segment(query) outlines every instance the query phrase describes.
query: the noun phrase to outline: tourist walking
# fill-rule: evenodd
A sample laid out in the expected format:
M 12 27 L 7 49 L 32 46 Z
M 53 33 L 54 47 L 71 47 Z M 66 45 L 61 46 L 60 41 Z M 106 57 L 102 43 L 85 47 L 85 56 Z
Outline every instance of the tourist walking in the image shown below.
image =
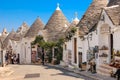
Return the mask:
M 11 59 L 11 63 L 14 64 L 14 56 L 12 54 Z
M 17 60 L 17 64 L 20 64 L 20 55 L 18 54 L 17 58 L 16 62 Z
M 44 66 L 44 49 L 42 49 L 42 63 Z
M 8 65 L 8 53 L 6 53 L 5 58 L 6 65 Z
M 120 80 L 120 68 L 118 69 L 117 70 L 115 74 L 117 76 L 117 80 Z
M 13 57 L 14 63 L 15 65 L 17 62 L 16 63 L 17 59 L 16 55 L 15 53 Z

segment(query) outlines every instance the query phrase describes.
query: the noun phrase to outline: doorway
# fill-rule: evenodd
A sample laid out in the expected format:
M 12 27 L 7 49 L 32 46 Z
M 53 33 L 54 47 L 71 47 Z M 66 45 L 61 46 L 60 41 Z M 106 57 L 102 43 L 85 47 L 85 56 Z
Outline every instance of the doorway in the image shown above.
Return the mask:
M 111 59 L 113 59 L 113 34 L 110 34 L 110 47 Z
M 77 53 L 79 54 L 79 68 L 81 68 L 82 58 L 82 52 Z
M 74 63 L 77 63 L 77 40 L 78 39 L 74 38 Z

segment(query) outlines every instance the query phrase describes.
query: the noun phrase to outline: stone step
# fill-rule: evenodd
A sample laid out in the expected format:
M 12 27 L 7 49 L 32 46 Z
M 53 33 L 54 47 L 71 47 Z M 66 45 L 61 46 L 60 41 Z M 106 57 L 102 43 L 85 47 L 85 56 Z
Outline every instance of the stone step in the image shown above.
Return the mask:
M 112 72 L 112 70 L 106 70 L 102 68 L 98 68 L 97 70 L 104 73 L 108 73 L 108 74 Z
M 105 76 L 111 76 L 109 75 L 111 74 L 105 73 L 102 71 L 98 70 L 97 73 Z
M 111 66 L 104 64 L 99 66 L 102 68 L 106 69 L 110 69 L 109 70 L 113 69 Z
M 104 64 L 102 64 L 102 66 L 101 64 L 97 70 L 97 73 L 102 75 L 109 76 L 110 76 L 112 71 L 113 71 L 113 68 L 108 65 Z
M 103 72 L 107 73 L 111 73 L 112 69 L 108 69 L 98 68 L 97 70 L 103 71 Z

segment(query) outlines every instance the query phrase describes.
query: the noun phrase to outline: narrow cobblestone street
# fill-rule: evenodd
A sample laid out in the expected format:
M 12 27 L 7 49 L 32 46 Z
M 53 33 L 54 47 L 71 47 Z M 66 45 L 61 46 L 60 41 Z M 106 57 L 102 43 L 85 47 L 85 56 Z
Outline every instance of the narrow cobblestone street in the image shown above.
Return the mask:
M 84 77 L 69 71 L 62 69 L 51 66 L 34 65 L 9 65 L 14 72 L 14 73 L 7 77 L 4 77 L 0 79 L 1 80 L 94 80 L 86 77 Z

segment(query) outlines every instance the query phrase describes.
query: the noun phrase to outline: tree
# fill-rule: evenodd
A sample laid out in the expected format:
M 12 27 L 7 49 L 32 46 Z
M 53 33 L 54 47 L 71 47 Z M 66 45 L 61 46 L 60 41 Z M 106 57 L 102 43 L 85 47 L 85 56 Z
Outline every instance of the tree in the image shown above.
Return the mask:
M 67 41 L 71 40 L 71 39 L 75 34 L 77 30 L 77 28 L 76 27 L 72 27 L 72 29 L 71 27 L 69 31 L 68 29 L 65 40 Z
M 36 36 L 36 37 L 32 44 L 39 44 L 44 42 L 44 40 L 42 36 Z
M 44 51 L 45 49 L 47 56 L 48 54 L 49 60 L 50 63 L 52 59 L 52 52 L 53 54 L 52 49 L 54 48 L 55 49 L 54 53 L 55 55 L 55 57 L 57 60 L 58 65 L 60 62 L 60 60 L 62 60 L 63 47 L 62 46 L 64 43 L 65 39 L 63 38 L 61 38 L 57 41 L 53 41 L 55 42 L 51 41 L 45 42 L 42 36 L 36 36 L 35 40 L 32 42 L 32 45 L 36 45 L 36 43 L 39 47 L 44 48 Z

